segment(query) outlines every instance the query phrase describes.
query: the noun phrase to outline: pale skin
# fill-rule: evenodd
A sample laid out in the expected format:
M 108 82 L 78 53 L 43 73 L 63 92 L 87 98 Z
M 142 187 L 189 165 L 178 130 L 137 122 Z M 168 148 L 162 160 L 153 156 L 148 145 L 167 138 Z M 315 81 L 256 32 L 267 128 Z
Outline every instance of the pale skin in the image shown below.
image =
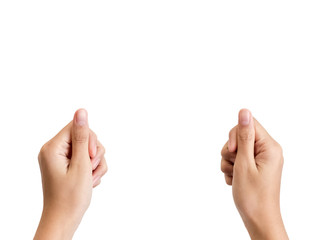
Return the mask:
M 40 222 L 34 238 L 35 240 L 44 239 L 49 240 L 56 239 L 60 239 L 64 240 L 72 238 L 82 218 L 90 203 L 92 194 L 92 189 L 101 183 L 101 177 L 107 172 L 107 165 L 104 157 L 105 149 L 97 139 L 97 136 L 89 129 L 87 112 L 82 108 L 75 113 L 73 120 L 52 139 L 43 146 L 38 157 L 41 172 L 44 198 L 43 210 Z
M 57 239 L 67 240 L 72 238 L 82 218 L 90 203 L 93 188 L 100 184 L 101 178 L 107 171 L 107 165 L 104 157 L 105 149 L 97 139 L 96 135 L 89 129 L 86 110 L 80 109 L 75 114 L 73 120 L 52 139 L 43 146 L 39 155 L 39 161 L 42 179 L 44 202 L 43 211 L 39 225 L 34 238 L 35 240 L 44 239 L 48 240 Z M 222 149 L 221 167 L 227 184 L 232 185 L 233 199 L 252 240 L 287 240 L 288 238 L 282 219 L 280 211 L 280 186 L 283 163 L 283 156 L 281 147 L 258 122 L 247 109 L 242 109 L 239 113 L 239 123 L 229 132 L 229 139 Z
M 221 169 L 224 174 L 226 183 L 232 186 L 232 191 L 235 204 L 247 229 L 252 240 L 287 240 L 288 238 L 283 222 L 280 211 L 280 187 L 282 170 L 284 161 L 281 147 L 267 132 L 252 115 L 250 111 L 246 109 L 242 109 L 239 113 L 239 118 L 238 125 L 233 128 L 229 134 L 229 139 L 222 149 L 221 153 L 222 157 L 221 164 Z

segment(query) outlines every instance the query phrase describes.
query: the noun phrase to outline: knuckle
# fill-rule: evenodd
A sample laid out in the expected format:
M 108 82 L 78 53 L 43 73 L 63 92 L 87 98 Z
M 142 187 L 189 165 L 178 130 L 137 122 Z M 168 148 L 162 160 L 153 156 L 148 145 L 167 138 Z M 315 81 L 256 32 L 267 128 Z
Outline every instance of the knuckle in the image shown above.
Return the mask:
M 223 173 L 227 173 L 232 174 L 233 170 L 232 164 L 231 166 L 227 161 L 223 159 L 221 162 L 221 170 Z
M 221 171 L 224 172 L 225 168 L 224 160 L 221 160 Z
M 229 138 L 233 137 L 236 133 L 236 126 L 232 128 L 229 132 Z
M 230 162 L 235 163 L 236 158 L 237 154 L 238 153 L 234 152 L 230 154 L 230 160 L 229 158 Z
M 280 154 L 282 155 L 283 151 L 281 146 L 277 141 L 273 140 L 272 145 L 272 149 L 275 153 Z
M 104 155 L 106 152 L 106 148 L 102 146 L 103 152 Z
M 239 135 L 239 140 L 246 142 L 253 140 L 254 136 L 254 133 L 251 131 L 240 131 L 238 137 Z
M 38 155 L 38 160 L 39 164 L 49 158 L 54 151 L 55 146 L 54 145 L 51 141 L 50 141 L 46 143 L 42 146 Z
M 225 155 L 226 150 L 226 146 L 225 144 L 221 150 L 221 156 Z
M 86 132 L 82 131 L 77 131 L 73 136 L 73 141 L 79 143 L 84 143 L 88 141 L 88 135 L 84 133 Z
M 45 157 L 49 152 L 50 150 L 51 152 L 51 146 L 49 142 L 45 143 L 41 148 L 39 154 L 39 159 Z
M 282 147 L 277 141 L 273 140 L 270 146 L 270 155 L 271 153 L 273 157 L 274 156 L 278 159 L 280 160 L 276 163 L 279 163 L 279 165 L 283 166 L 284 162 L 283 153 L 283 149 Z
M 45 154 L 48 150 L 48 146 L 47 143 L 43 145 L 40 150 L 39 156 L 41 156 Z
M 102 175 L 106 174 L 108 170 L 108 167 L 106 163 L 104 163 L 102 170 Z
M 109 168 L 105 167 L 102 169 L 102 174 L 101 175 L 103 176 L 107 173 L 108 169 Z
M 102 145 L 100 145 L 100 151 L 102 155 L 104 155 L 106 151 L 105 147 Z
M 234 172 L 238 174 L 239 175 L 243 175 L 245 176 L 251 174 L 251 169 L 247 160 L 248 159 L 238 159 L 240 160 L 238 164 L 234 164 Z
M 233 133 L 233 129 L 232 128 L 229 132 L 229 138 L 231 138 Z
M 280 161 L 280 165 L 283 165 L 284 164 L 283 149 L 279 143 L 277 142 L 275 142 L 275 150 L 277 154 L 278 154 L 280 158 L 279 157 Z
M 94 136 L 95 139 L 98 139 L 97 134 L 93 132 L 92 132 Z

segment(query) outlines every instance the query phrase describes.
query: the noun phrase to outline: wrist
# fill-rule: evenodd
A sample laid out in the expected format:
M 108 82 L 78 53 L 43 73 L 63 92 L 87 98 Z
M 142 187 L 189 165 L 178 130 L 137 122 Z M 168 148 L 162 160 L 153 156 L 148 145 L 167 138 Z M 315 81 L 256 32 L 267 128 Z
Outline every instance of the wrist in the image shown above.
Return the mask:
M 253 215 L 251 216 L 246 216 L 242 217 L 245 225 L 247 229 L 252 240 L 288 240 L 288 238 L 283 222 L 281 215 L 280 210 L 275 210 L 269 209 Z
M 72 215 L 62 210 L 54 208 L 48 207 L 44 207 L 38 228 L 35 235 L 34 240 L 43 239 L 50 240 L 55 239 L 61 239 L 65 240 L 68 239 L 72 239 L 73 236 L 82 218 L 76 217 L 72 217 Z

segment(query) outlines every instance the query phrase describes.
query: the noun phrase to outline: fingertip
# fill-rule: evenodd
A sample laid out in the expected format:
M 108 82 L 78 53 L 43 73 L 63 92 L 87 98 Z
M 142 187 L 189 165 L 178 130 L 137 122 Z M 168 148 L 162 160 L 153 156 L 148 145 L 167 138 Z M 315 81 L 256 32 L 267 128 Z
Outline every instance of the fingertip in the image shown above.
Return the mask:
M 101 180 L 100 176 L 96 176 L 95 178 L 94 176 L 93 183 L 93 188 L 99 185 L 101 181 Z
M 251 123 L 252 117 L 251 111 L 245 108 L 244 108 L 239 111 L 239 115 L 238 119 L 239 125 L 243 126 L 247 126 Z
M 78 126 L 84 126 L 88 124 L 88 114 L 86 110 L 82 108 L 80 109 L 79 109 L 75 112 L 74 117 L 74 123 Z
M 99 158 L 95 158 L 97 159 L 92 159 L 92 170 L 95 170 L 98 166 L 100 162 L 101 159 Z
M 255 134 L 253 133 L 255 132 L 254 125 L 253 117 L 251 113 L 248 109 L 242 109 L 239 111 L 238 122 L 238 126 L 236 140 L 236 145 L 240 145 L 239 144 L 238 142 L 241 140 L 249 140 L 253 139 Z
M 96 146 L 92 143 L 90 143 L 89 152 L 90 156 L 92 159 L 95 158 L 95 157 L 97 154 Z

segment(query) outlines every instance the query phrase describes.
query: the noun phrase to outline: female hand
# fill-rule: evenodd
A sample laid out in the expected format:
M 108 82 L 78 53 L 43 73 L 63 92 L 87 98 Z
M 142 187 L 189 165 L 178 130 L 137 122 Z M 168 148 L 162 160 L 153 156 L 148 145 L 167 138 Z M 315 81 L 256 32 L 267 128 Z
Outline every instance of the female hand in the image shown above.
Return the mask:
M 221 152 L 222 157 L 221 164 L 221 169 L 225 176 L 226 183 L 232 186 L 233 197 L 238 210 L 252 239 L 288 239 L 280 213 L 280 186 L 283 162 L 282 148 L 252 116 L 249 110 L 243 109 L 239 112 L 239 123 L 229 132 L 229 140 L 224 146 Z
M 42 217 L 34 239 L 71 239 L 91 201 L 92 189 L 100 183 L 102 176 L 107 172 L 107 165 L 104 157 L 105 149 L 97 139 L 96 135 L 89 129 L 87 113 L 83 108 L 75 112 L 73 120 L 52 139 L 43 146 L 39 155 L 39 162 L 42 179 L 44 202 Z

